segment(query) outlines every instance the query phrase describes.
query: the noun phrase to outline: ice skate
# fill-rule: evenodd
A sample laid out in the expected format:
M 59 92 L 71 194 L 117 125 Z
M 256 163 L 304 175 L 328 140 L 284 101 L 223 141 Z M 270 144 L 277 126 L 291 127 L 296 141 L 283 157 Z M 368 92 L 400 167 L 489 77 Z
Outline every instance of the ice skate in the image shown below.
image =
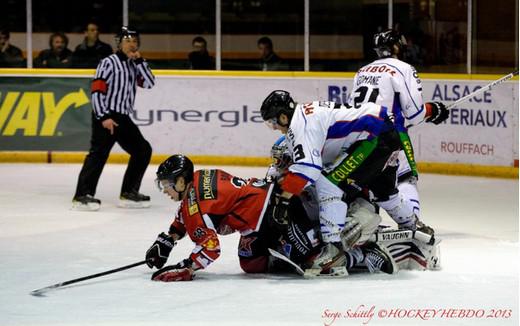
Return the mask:
M 99 210 L 101 204 L 100 200 L 95 198 L 91 195 L 87 194 L 88 195 L 76 196 L 74 197 L 72 201 L 72 210 L 83 211 L 95 211 Z
M 151 203 L 150 202 L 150 197 L 139 193 L 138 192 L 132 193 L 128 193 L 126 192 L 121 194 L 120 199 L 118 205 L 118 207 L 125 208 L 146 208 L 150 207 Z
M 412 218 L 408 223 L 398 225 L 400 230 L 406 229 L 405 230 L 419 231 L 431 236 L 432 236 L 432 243 L 433 245 L 434 234 L 435 232 L 433 228 L 425 224 L 414 214 Z
M 341 243 L 326 243 L 321 249 L 320 253 L 312 259 L 311 263 L 309 268 L 305 269 L 304 277 L 308 278 L 319 277 L 344 277 L 348 275 L 346 267 L 346 257 L 341 249 L 342 247 Z
M 367 242 L 361 249 L 365 257 L 364 262 L 368 269 L 370 273 L 383 272 L 388 274 L 392 274 L 397 273 L 398 267 L 395 261 L 384 245 L 380 245 L 374 242 Z

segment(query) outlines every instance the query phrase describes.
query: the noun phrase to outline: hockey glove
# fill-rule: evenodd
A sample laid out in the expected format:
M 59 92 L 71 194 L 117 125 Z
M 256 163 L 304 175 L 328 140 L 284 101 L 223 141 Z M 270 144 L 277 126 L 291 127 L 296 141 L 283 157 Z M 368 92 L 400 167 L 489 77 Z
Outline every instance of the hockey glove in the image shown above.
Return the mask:
M 155 281 L 171 282 L 178 281 L 191 281 L 194 277 L 194 271 L 192 267 L 193 262 L 189 258 L 182 261 L 175 265 L 167 266 L 153 273 L 151 280 Z
M 283 197 L 279 194 L 275 194 L 274 200 L 275 202 L 272 212 L 272 218 L 274 222 L 281 226 L 285 226 L 289 224 L 288 208 L 289 208 L 290 199 Z
M 443 103 L 439 102 L 429 102 L 425 104 L 428 113 L 429 112 L 430 112 L 429 116 L 426 120 L 426 122 L 430 122 L 435 124 L 437 125 L 444 121 L 448 119 L 449 115 L 449 111 Z
M 158 235 L 158 236 L 153 244 L 147 251 L 145 257 L 147 261 L 147 265 L 151 268 L 155 267 L 158 268 L 162 268 L 167 261 L 170 253 L 176 243 L 171 236 L 163 232 Z

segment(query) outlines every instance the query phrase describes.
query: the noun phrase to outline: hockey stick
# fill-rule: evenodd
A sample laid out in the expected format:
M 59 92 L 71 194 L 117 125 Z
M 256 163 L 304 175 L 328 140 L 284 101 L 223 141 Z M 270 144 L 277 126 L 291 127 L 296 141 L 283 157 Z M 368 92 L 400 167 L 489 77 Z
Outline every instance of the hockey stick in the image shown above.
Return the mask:
M 510 79 L 519 74 L 519 71 L 517 70 L 490 83 L 479 89 L 465 96 L 450 104 L 446 106 L 446 109 L 450 109 L 459 104 L 466 101 L 468 99 L 486 91 L 490 90 L 494 87 Z
M 305 273 L 303 269 L 297 264 L 292 261 L 287 257 L 276 251 L 270 248 L 268 248 L 269 253 L 274 257 L 283 261 L 292 266 L 299 275 L 304 276 Z
M 87 280 L 107 275 L 128 269 L 138 266 L 142 265 L 148 262 L 148 260 L 144 260 L 139 262 L 124 266 L 118 268 L 103 272 L 95 274 L 90 275 L 83 277 L 59 283 L 32 291 L 30 294 L 34 296 L 40 296 L 38 297 L 44 296 L 43 294 L 48 291 L 57 288 Z

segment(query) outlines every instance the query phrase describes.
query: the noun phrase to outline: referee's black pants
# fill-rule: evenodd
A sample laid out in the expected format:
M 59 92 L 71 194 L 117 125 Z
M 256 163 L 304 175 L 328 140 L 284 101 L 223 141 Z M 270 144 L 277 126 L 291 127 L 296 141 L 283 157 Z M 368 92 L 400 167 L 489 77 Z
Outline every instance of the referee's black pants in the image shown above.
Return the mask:
M 109 130 L 103 127 L 101 121 L 95 118 L 94 114 L 92 114 L 92 129 L 91 144 L 89 152 L 85 159 L 82 169 L 79 176 L 75 196 L 80 196 L 89 194 L 94 196 L 99 179 L 113 145 L 117 142 L 130 156 L 129 162 L 124 177 L 121 189 L 121 193 L 126 192 L 138 192 L 143 177 L 151 157 L 152 149 L 149 143 L 144 138 L 138 128 L 128 115 L 112 113 L 111 118 L 119 125 L 115 128 L 112 136 Z

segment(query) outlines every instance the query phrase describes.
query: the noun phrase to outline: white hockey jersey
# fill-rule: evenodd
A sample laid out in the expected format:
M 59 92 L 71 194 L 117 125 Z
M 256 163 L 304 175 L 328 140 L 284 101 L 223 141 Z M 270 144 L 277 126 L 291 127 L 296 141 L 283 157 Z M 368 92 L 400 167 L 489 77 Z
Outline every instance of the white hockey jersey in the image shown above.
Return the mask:
M 422 85 L 420 80 L 414 67 L 404 62 L 394 58 L 384 58 L 375 61 L 359 69 L 354 78 L 352 91 L 349 97 L 349 104 L 355 107 L 363 103 L 372 102 L 386 107 L 392 110 L 400 110 L 405 119 L 403 123 L 406 128 L 421 123 L 425 118 L 426 111 L 424 105 L 422 95 Z M 397 112 L 393 111 L 395 116 Z
M 288 148 L 294 163 L 289 167 L 290 177 L 286 178 L 287 186 L 292 189 L 291 193 L 299 193 L 287 183 L 294 182 L 295 176 L 303 182 L 296 182 L 301 189 L 309 182 L 314 183 L 320 175 L 323 168 L 331 167 L 338 157 L 344 156 L 353 143 L 363 140 L 370 140 L 393 128 L 392 124 L 388 119 L 387 108 L 371 103 L 362 104 L 357 108 L 352 108 L 332 102 L 315 101 L 311 103 L 297 105 L 286 136 Z M 282 182 L 282 189 L 286 190 Z

